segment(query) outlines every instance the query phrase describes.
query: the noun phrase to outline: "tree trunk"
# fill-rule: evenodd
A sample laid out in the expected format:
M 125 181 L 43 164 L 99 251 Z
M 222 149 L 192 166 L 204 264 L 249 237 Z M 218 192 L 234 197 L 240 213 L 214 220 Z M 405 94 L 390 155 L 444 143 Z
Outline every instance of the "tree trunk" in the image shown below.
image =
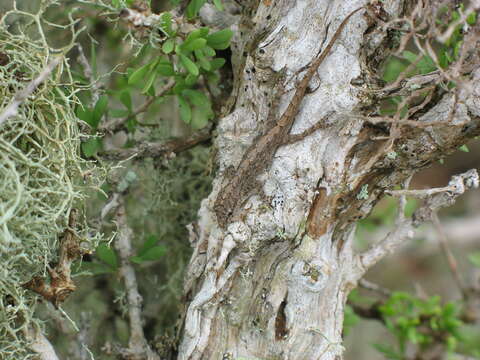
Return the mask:
M 443 94 L 425 113 L 414 118 L 419 122 L 442 121 L 469 121 L 469 126 L 444 126 L 425 128 L 399 127 L 397 137 L 365 120 L 374 101 L 369 89 L 380 63 L 387 56 L 391 41 L 369 10 L 361 10 L 351 18 L 310 84 L 312 92 L 305 96 L 291 132 L 297 134 L 309 128 L 330 113 L 325 126 L 298 142 L 281 146 L 264 173 L 258 173 L 258 189 L 253 189 L 247 199 L 236 199 L 242 213 L 222 229 L 214 211 L 214 203 L 219 192 L 229 179 L 229 169 L 237 167 L 246 151 L 271 125 L 268 119 L 278 120 L 289 103 L 306 67 L 327 44 L 343 20 L 354 10 L 367 4 L 366 0 L 328 0 L 270 1 L 264 0 L 247 10 L 239 25 L 233 54 L 235 81 L 231 112 L 219 122 L 217 143 L 219 158 L 219 170 L 212 193 L 202 202 L 196 235 L 192 232 L 194 251 L 186 276 L 185 291 L 187 305 L 179 353 L 181 360 L 206 359 L 340 359 L 343 353 L 342 342 L 343 311 L 347 296 L 367 269 L 392 249 L 387 247 L 375 248 L 365 254 L 355 254 L 352 245 L 357 221 L 367 215 L 385 191 L 401 184 L 416 171 L 463 144 L 465 140 L 478 134 L 479 111 L 473 107 L 475 91 Z M 398 17 L 406 6 L 403 1 L 381 2 L 392 19 Z M 407 225 L 393 234 L 401 241 L 411 230 Z M 363 85 L 352 85 L 362 78 Z M 480 77 L 478 70 L 472 78 Z

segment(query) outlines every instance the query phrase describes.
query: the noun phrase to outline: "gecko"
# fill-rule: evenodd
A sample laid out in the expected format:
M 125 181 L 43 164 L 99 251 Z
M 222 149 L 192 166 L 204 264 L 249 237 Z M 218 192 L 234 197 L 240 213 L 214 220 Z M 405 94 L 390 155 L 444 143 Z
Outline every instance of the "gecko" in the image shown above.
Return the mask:
M 247 149 L 233 176 L 227 179 L 226 184 L 219 192 L 213 207 L 219 226 L 224 229 L 229 223 L 237 208 L 243 205 L 251 193 L 257 186 L 257 176 L 267 170 L 270 166 L 277 149 L 281 146 L 301 140 L 323 126 L 323 119 L 308 129 L 299 134 L 290 135 L 290 132 L 301 106 L 302 101 L 307 91 L 309 83 L 341 34 L 349 19 L 364 7 L 363 6 L 353 11 L 342 21 L 325 48 L 308 66 L 305 74 L 296 87 L 294 94 L 286 109 L 280 117 L 276 124 L 268 130 Z

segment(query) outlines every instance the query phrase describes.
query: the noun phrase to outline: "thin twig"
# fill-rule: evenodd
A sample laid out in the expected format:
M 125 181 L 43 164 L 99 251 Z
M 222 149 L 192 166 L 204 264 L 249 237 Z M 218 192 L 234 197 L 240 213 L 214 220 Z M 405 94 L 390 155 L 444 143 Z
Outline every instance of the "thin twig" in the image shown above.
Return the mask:
M 103 124 L 100 124 L 99 129 L 101 131 L 112 133 L 116 131 L 123 127 L 126 122 L 130 119 L 142 113 L 146 112 L 152 103 L 159 98 L 165 95 L 168 91 L 172 89 L 176 82 L 171 78 L 168 83 L 154 96 L 152 96 L 147 100 L 137 109 L 126 117 L 124 118 L 119 118 L 113 119 Z
M 445 43 L 452 35 L 458 25 L 465 23 L 468 16 L 476 11 L 480 9 L 480 1 L 478 0 L 473 0 L 475 1 L 471 1 L 471 3 L 469 7 L 464 11 L 461 14 L 457 20 L 452 22 L 447 29 L 443 33 L 439 34 L 438 33 L 435 39 L 441 43 Z
M 388 297 L 391 295 L 391 291 L 367 280 L 363 278 L 361 280 L 360 278 L 358 285 L 364 289 L 368 290 L 369 291 L 374 292 L 384 297 Z
M 413 238 L 413 228 L 418 226 L 424 222 L 431 220 L 433 214 L 441 208 L 452 205 L 456 201 L 457 197 L 463 194 L 467 189 L 479 187 L 479 175 L 474 168 L 462 174 L 453 176 L 447 187 L 445 187 L 443 192 L 435 191 L 428 196 L 421 207 L 417 209 L 411 218 L 402 220 L 399 218 L 393 231 L 386 236 L 383 240 L 375 244 L 369 249 L 358 256 L 358 262 L 357 275 L 361 278 L 366 271 L 380 260 L 393 251 L 408 238 Z M 405 190 L 399 196 L 404 196 L 410 194 Z
M 29 327 L 26 331 L 26 338 L 31 342 L 29 347 L 39 355 L 39 360 L 59 360 L 59 359 L 52 345 L 42 332 L 37 328 Z
M 356 315 L 364 319 L 376 320 L 382 322 L 380 323 L 385 323 L 385 321 L 382 316 L 382 314 L 379 309 L 379 304 L 374 304 L 368 307 L 364 307 L 349 301 L 348 304 L 352 309 Z
M 399 197 L 408 196 L 418 198 L 426 198 L 436 194 L 442 193 L 450 191 L 454 191 L 456 189 L 452 186 L 445 186 L 447 187 L 433 188 L 428 189 L 408 190 L 386 190 L 385 192 L 390 195 L 395 197 Z
M 16 93 L 13 100 L 3 111 L 0 115 L 0 125 L 4 122 L 9 118 L 18 114 L 18 107 L 36 90 L 39 85 L 43 83 L 58 64 L 62 61 L 62 57 L 55 57 L 40 73 L 37 77 L 33 80 L 22 90 Z
M 109 160 L 123 160 L 135 157 L 135 159 L 139 159 L 147 157 L 158 158 L 169 158 L 175 154 L 192 148 L 199 144 L 209 140 L 211 136 L 210 132 L 206 129 L 198 132 L 188 137 L 180 139 L 170 140 L 172 141 L 154 143 L 150 142 L 141 143 L 135 147 L 124 149 L 111 150 L 103 154 L 102 157 Z
M 130 261 L 132 254 L 132 244 L 133 230 L 128 226 L 123 196 L 119 195 L 117 198 L 119 204 L 115 214 L 115 219 L 118 230 L 118 234 L 114 245 L 119 255 L 120 263 L 120 273 L 124 281 L 127 297 L 127 301 L 130 331 L 130 335 L 128 348 L 123 351 L 128 359 L 138 359 L 159 360 L 158 355 L 151 350 L 145 337 L 142 324 L 142 312 L 141 307 L 142 301 L 142 297 L 139 293 L 135 270 Z
M 449 268 L 464 299 L 466 300 L 468 296 L 468 290 L 466 285 L 464 281 L 460 275 L 458 271 L 458 267 L 457 262 L 455 258 L 452 253 L 448 244 L 448 240 L 445 232 L 439 220 L 437 213 L 432 213 L 432 222 L 438 234 L 438 241 L 439 239 L 441 249 L 446 258 Z
M 92 104 L 96 104 L 100 96 L 100 84 L 94 77 L 93 71 L 88 60 L 85 55 L 82 45 L 78 42 L 77 46 L 79 53 L 78 58 L 78 62 L 83 66 L 85 76 L 88 78 L 91 84 Z

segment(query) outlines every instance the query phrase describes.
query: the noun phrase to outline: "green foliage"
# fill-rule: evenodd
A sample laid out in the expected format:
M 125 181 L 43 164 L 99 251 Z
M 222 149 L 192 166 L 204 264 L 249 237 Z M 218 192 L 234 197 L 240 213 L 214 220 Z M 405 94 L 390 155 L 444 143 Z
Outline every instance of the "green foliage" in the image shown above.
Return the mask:
M 462 145 L 459 149 L 460 151 L 465 152 L 469 152 L 469 147 L 468 149 L 467 145 L 463 144 L 465 145 Z
M 143 245 L 136 256 L 132 257 L 131 261 L 135 263 L 140 264 L 146 261 L 154 261 L 160 259 L 166 252 L 166 247 L 157 245 L 158 239 L 155 235 L 151 234 L 146 239 Z
M 458 341 L 461 341 L 460 329 L 462 322 L 459 317 L 459 308 L 453 303 L 447 303 L 442 305 L 438 296 L 433 296 L 427 299 L 421 299 L 406 293 L 400 292 L 396 292 L 379 308 L 386 326 L 397 341 L 397 349 L 383 345 L 375 347 L 390 359 L 404 359 L 408 343 L 415 344 L 422 350 L 438 339 L 443 339 L 447 350 L 452 351 L 456 348 Z
M 103 243 L 100 243 L 96 249 L 95 254 L 102 262 L 106 264 L 112 268 L 112 270 L 116 270 L 118 267 L 118 260 L 116 254 L 107 244 Z
M 468 255 L 468 258 L 471 263 L 475 266 L 480 268 L 480 251 L 479 253 L 478 251 Z
M 76 114 L 78 118 L 86 122 L 91 127 L 92 131 L 96 130 L 102 118 L 107 111 L 108 103 L 108 97 L 104 95 L 100 96 L 95 105 L 91 108 L 80 106 L 77 107 Z M 95 137 L 89 137 L 86 141 L 82 142 L 81 148 L 84 156 L 88 158 L 94 156 L 98 151 L 102 149 L 102 142 L 99 138 Z
M 178 33 L 178 25 L 174 23 L 172 14 L 167 11 L 160 14 L 157 21 L 148 30 L 149 42 L 142 44 L 137 56 L 133 57 L 126 74 L 116 78 L 116 84 L 107 93 L 115 98 L 120 100 L 126 109 L 109 109 L 108 115 L 114 118 L 127 118 L 126 127 L 129 132 L 134 132 L 138 124 L 135 111 L 132 106 L 132 98 L 138 90 L 144 96 L 155 98 L 152 102 L 161 102 L 171 95 L 179 101 L 181 119 L 194 129 L 199 129 L 207 125 L 215 116 L 210 99 L 204 94 L 201 103 L 197 100 L 201 97 L 197 96 L 192 100 L 192 91 L 197 92 L 207 83 L 211 86 L 216 84 L 219 78 L 216 72 L 226 63 L 225 59 L 217 56 L 216 50 L 223 50 L 229 47 L 233 32 L 228 29 L 212 32 L 207 26 L 195 29 L 186 34 Z M 95 113 L 95 108 L 84 105 L 77 108 L 77 115 L 92 127 L 92 132 L 96 130 L 101 120 L 107 113 L 99 114 Z M 95 156 L 97 152 L 102 150 L 102 139 L 93 137 L 86 140 L 82 145 L 83 154 L 86 158 Z M 192 19 L 197 16 L 200 9 L 207 0 L 192 0 L 188 5 L 186 11 L 187 18 Z M 132 6 L 132 1 L 118 0 L 112 2 L 113 7 L 117 9 Z M 159 85 L 163 87 L 167 81 L 173 81 L 175 85 L 169 90 L 158 93 Z M 96 67 L 96 58 L 95 49 L 93 45 L 90 59 L 92 70 Z M 215 0 L 214 4 L 218 9 L 223 8 L 221 1 Z M 164 37 L 158 37 L 157 33 L 162 33 Z M 130 39 L 135 38 L 130 33 Z
M 207 1 L 208 0 L 191 0 L 188 5 L 186 9 L 186 15 L 188 19 L 192 19 L 196 17 L 197 16 L 200 9 Z
M 352 327 L 354 327 L 360 320 L 351 307 L 352 306 L 346 305 L 345 307 L 344 316 L 343 329 L 344 335 L 348 335 Z
M 388 83 L 395 81 L 410 65 L 410 71 L 403 76 L 408 77 L 420 74 L 427 74 L 440 68 L 445 69 L 458 59 L 463 40 L 462 27 L 475 24 L 476 20 L 476 13 L 472 12 L 467 17 L 465 23 L 458 24 L 450 37 L 443 43 L 436 42 L 434 41 L 430 43 L 430 49 L 434 49 L 436 61 L 423 50 L 404 50 L 400 56 L 393 56 L 388 58 L 384 66 L 383 79 Z M 446 30 L 451 25 L 457 22 L 460 17 L 459 11 L 464 11 L 464 5 L 459 3 L 459 10 L 453 12 L 448 16 L 449 12 L 445 11 L 439 11 L 440 16 L 437 20 L 437 30 L 439 33 Z M 398 104 L 404 97 L 398 97 L 397 99 L 391 98 L 382 110 L 382 113 L 386 114 L 395 113 Z M 407 108 L 400 109 L 402 118 L 407 112 Z M 412 47 L 416 47 L 416 43 L 412 43 Z M 452 82 L 449 87 L 456 86 Z M 426 94 L 420 95 L 425 96 Z

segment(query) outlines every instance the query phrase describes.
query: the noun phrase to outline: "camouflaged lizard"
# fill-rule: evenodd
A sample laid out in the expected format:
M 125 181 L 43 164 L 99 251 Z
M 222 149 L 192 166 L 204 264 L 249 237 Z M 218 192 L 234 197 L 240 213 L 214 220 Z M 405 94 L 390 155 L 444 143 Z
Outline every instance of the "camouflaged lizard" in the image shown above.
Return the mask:
M 225 180 L 226 184 L 220 191 L 214 204 L 214 210 L 220 227 L 225 228 L 230 221 L 236 209 L 242 206 L 252 192 L 257 187 L 257 176 L 268 169 L 278 148 L 283 145 L 301 140 L 325 125 L 322 120 L 300 134 L 291 135 L 290 132 L 301 106 L 302 101 L 307 91 L 309 83 L 341 34 L 349 19 L 364 7 L 360 7 L 349 14 L 342 22 L 323 51 L 310 63 L 304 76 L 297 86 L 294 94 L 287 108 L 281 116 L 278 122 L 248 148 L 233 176 Z

